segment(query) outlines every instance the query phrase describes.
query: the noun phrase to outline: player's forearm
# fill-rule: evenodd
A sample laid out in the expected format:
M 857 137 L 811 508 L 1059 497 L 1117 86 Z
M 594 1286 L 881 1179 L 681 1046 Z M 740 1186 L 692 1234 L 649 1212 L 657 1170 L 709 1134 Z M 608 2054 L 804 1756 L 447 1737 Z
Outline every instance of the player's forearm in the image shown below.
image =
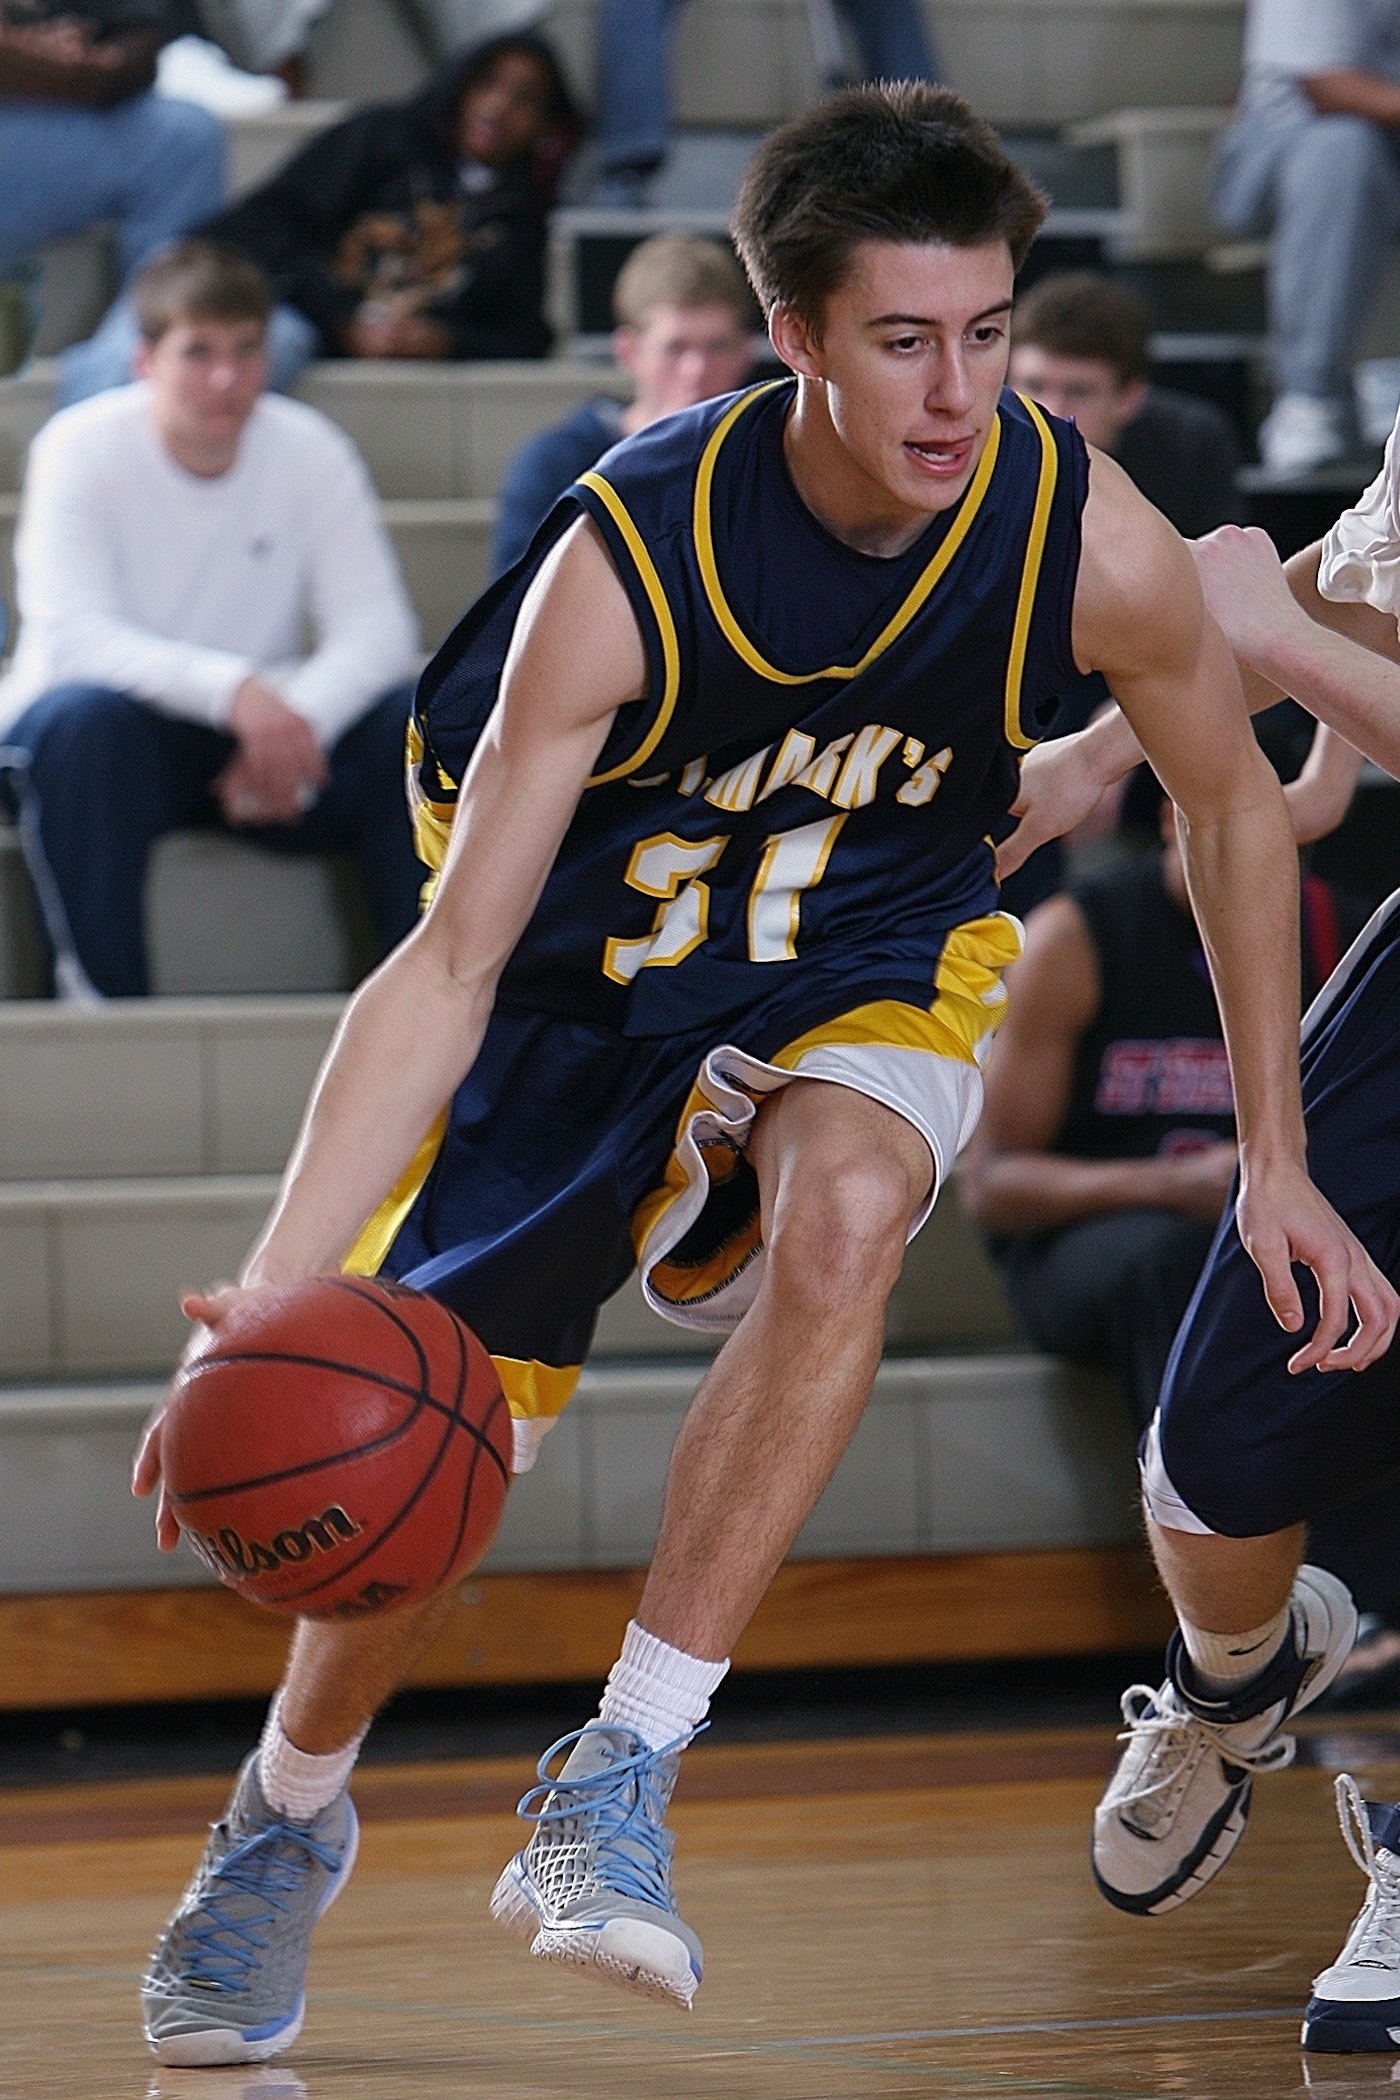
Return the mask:
M 1244 1172 L 1286 1158 L 1301 1164 L 1305 1150 L 1298 1072 L 1299 987 L 1300 983 L 1298 874 L 1296 848 L 1279 784 L 1261 753 L 1227 807 L 1197 811 L 1182 823 L 1184 857 L 1193 907 L 1209 960 L 1230 1059 Z
M 1101 1214 L 1141 1207 L 1178 1208 L 1178 1200 L 1169 1164 L 1152 1158 L 1091 1160 L 1035 1151 L 998 1154 L 959 1181 L 962 1205 L 977 1225 L 991 1232 L 1031 1233 L 1052 1230 Z
M 1257 666 L 1264 676 L 1389 773 L 1400 775 L 1400 666 L 1346 636 L 1312 620 L 1301 619 L 1281 630 L 1269 649 L 1268 661 Z
M 246 1285 L 294 1281 L 339 1266 L 365 1223 L 399 1180 L 475 1058 L 491 1009 L 495 976 L 464 982 L 452 974 L 420 937 L 397 949 L 352 999 L 317 1081 L 274 1209 L 239 1278 Z

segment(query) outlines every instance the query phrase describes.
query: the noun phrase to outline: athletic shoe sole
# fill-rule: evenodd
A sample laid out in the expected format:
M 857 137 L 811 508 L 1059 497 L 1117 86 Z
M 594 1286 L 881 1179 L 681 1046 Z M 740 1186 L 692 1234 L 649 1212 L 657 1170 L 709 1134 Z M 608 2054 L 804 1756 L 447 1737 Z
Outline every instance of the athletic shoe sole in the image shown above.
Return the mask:
M 1306 2010 L 1301 2035 L 1302 2048 L 1314 2053 L 1400 2053 L 1400 2000 L 1391 1999 L 1370 2004 L 1353 2001 L 1312 2000 Z
M 265 2062 L 292 2044 L 300 2033 L 306 2015 L 304 1990 L 290 2019 L 271 2029 L 245 2031 L 234 2028 L 213 2028 L 154 2040 L 147 2030 L 146 2038 L 160 2065 L 171 2068 L 203 2068 Z M 313 1922 L 318 1922 L 341 1892 L 356 1861 L 359 1835 L 358 1822 L 352 1807 L 345 1855 L 335 1876 L 329 1881 Z
M 1223 1820 L 1210 1824 L 1196 1853 L 1186 1861 L 1173 1881 L 1156 1890 L 1137 1894 L 1112 1888 L 1100 1875 L 1091 1850 L 1091 1870 L 1098 1892 L 1115 1908 L 1136 1916 L 1160 1916 L 1190 1901 L 1222 1869 L 1245 1831 L 1252 1797 L 1252 1782 L 1247 1781 L 1231 1801 L 1226 1802 Z
M 548 1925 L 534 1896 L 521 1854 L 515 1856 L 502 1872 L 491 1899 L 491 1915 L 503 1928 L 529 1940 L 532 1954 L 538 1959 L 586 1971 L 632 1994 L 690 2011 L 699 1982 L 686 1944 L 659 1925 L 629 1916 L 572 1924 Z

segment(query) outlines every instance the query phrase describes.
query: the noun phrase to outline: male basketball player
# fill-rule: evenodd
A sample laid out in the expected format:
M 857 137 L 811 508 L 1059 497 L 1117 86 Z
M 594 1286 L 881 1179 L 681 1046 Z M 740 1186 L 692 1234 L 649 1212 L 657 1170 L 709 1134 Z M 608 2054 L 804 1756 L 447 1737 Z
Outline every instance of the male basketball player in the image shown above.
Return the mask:
M 475 605 L 423 680 L 413 742 L 413 795 L 437 890 L 420 928 L 353 1000 L 319 1082 L 275 1211 L 233 1290 L 190 1297 L 189 1314 L 216 1327 L 242 1293 L 349 1263 L 441 1295 L 479 1331 L 499 1365 L 524 1465 L 569 1395 L 599 1306 L 638 1261 L 652 1305 L 685 1326 L 730 1333 L 676 1440 L 655 1561 L 600 1710 L 529 1807 L 535 1835 L 500 1877 L 492 1909 L 541 1954 L 687 2006 L 701 1974 L 700 1946 L 672 1899 L 666 1809 L 680 1754 L 702 1721 L 734 1643 L 841 1456 L 869 1396 L 901 1256 L 977 1117 L 984 1054 L 1019 931 L 998 909 L 991 841 L 1050 700 L 1084 666 L 1103 669 L 1185 818 L 1187 866 L 1222 999 L 1242 1133 L 1241 1229 L 1301 1368 L 1361 1369 L 1389 1344 L 1398 1300 L 1306 1178 L 1296 1067 L 1297 862 L 1279 787 L 1253 740 L 1228 648 L 1204 613 L 1190 555 L 1108 459 L 1089 460 L 1076 432 L 1002 390 L 1013 279 L 1044 208 L 988 129 L 949 92 L 905 84 L 845 92 L 771 136 L 759 150 L 736 209 L 736 236 L 789 379 L 673 417 L 622 443 L 572 488 L 519 564 Z M 348 1875 L 356 1827 L 345 1789 L 362 1733 L 447 1605 L 300 1627 L 265 1736 L 153 1961 L 143 2000 L 148 2040 L 167 2063 L 259 2060 L 298 2032 L 311 1926 Z M 1299 1641 L 1324 1677 L 1350 1637 L 1304 1598 Z M 1293 1263 L 1316 1275 L 1321 1308 L 1308 1338 Z M 159 1478 L 159 1422 L 138 1459 L 138 1492 Z
M 1300 1564 L 1306 1520 L 1400 1472 L 1400 1358 L 1393 1352 L 1348 1378 L 1319 1363 L 1294 1376 L 1227 1212 L 1176 1345 L 1143 1454 L 1144 1499 L 1151 1544 L 1180 1619 L 1161 1688 L 1135 1687 L 1125 1694 L 1126 1748 L 1094 1821 L 1093 1868 L 1102 1892 L 1123 1910 L 1152 1915 L 1186 1902 L 1221 1869 L 1244 1830 L 1253 1774 L 1289 1763 L 1294 1744 L 1280 1729 L 1313 1663 L 1293 1638 L 1298 1596 L 1310 1593 L 1341 1619 L 1350 1603 L 1336 1579 Z M 1392 774 L 1400 775 L 1400 681 L 1396 577 L 1400 546 L 1400 438 L 1392 437 L 1382 475 L 1322 541 L 1290 560 L 1286 576 L 1265 533 L 1226 526 L 1195 548 L 1209 603 L 1246 670 L 1253 705 L 1289 694 Z M 1311 1172 L 1392 1277 L 1400 1271 L 1400 894 L 1381 906 L 1310 1009 L 1303 1028 L 1302 1084 Z M 1305 2047 L 1323 2051 L 1400 2051 L 1400 1805 L 1365 1804 L 1346 1775 L 1337 1783 L 1343 1833 L 1372 1886 L 1339 1960 L 1317 1978 L 1302 2030 Z M 1108 715 L 1064 753 L 1046 754 L 1049 781 L 1010 857 L 1073 818 L 1131 753 L 1125 723 Z

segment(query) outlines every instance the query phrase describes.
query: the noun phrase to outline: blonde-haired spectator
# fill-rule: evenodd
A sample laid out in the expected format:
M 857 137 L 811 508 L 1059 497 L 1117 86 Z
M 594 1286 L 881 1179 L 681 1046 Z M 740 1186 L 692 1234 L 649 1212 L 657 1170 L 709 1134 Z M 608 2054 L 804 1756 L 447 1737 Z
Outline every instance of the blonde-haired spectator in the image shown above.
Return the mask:
M 634 248 L 615 283 L 613 351 L 617 362 L 630 376 L 635 390 L 630 405 L 604 395 L 587 401 L 570 418 L 535 435 L 514 457 L 502 488 L 493 561 L 498 575 L 518 559 L 558 497 L 615 443 L 661 418 L 743 385 L 754 363 L 753 308 L 744 277 L 728 248 L 713 240 L 675 232 L 657 236 Z

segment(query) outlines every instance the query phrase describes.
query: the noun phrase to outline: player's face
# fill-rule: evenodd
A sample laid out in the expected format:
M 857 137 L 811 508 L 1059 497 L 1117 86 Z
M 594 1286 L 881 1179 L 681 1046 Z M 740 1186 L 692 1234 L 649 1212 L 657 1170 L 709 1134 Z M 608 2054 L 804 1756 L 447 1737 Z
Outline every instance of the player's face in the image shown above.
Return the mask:
M 136 363 L 138 374 L 150 383 L 157 427 L 176 448 L 224 450 L 235 447 L 266 380 L 267 366 L 264 325 L 256 320 L 227 321 L 194 319 L 174 322 L 154 344 L 142 344 Z
M 1087 443 L 1107 452 L 1114 452 L 1126 424 L 1139 409 L 1147 388 L 1139 381 L 1123 381 L 1114 365 L 1103 359 L 1059 354 L 1033 342 L 1013 346 L 1009 370 L 1010 384 L 1031 397 L 1053 415 L 1074 420 Z
M 653 421 L 741 387 L 753 365 L 753 342 L 738 316 L 725 305 L 714 303 L 692 308 L 661 305 L 653 309 L 641 328 L 619 328 L 614 341 L 618 361 L 631 373 L 636 389 L 636 408 Z
M 1005 241 L 972 247 L 870 241 L 856 248 L 846 280 L 828 297 L 819 340 L 807 338 L 805 361 L 790 356 L 777 325 L 773 333 L 780 354 L 816 383 L 825 399 L 827 415 L 853 467 L 903 511 L 931 515 L 955 506 L 968 485 L 990 433 L 1006 371 L 1014 272 Z

